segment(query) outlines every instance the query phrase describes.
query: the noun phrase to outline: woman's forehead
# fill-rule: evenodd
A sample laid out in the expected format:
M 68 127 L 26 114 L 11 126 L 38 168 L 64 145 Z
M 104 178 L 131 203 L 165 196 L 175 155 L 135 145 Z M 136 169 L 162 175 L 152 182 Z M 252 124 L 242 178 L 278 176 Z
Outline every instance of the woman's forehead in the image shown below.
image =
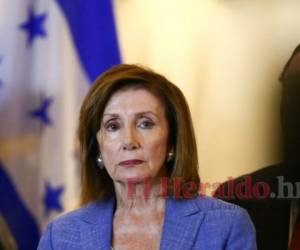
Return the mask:
M 125 90 L 119 90 L 112 95 L 107 104 L 104 111 L 104 114 L 111 113 L 115 113 L 127 111 L 131 111 L 133 113 L 140 113 L 144 112 L 144 113 L 148 112 L 159 113 L 164 109 L 164 107 L 158 98 L 149 91 L 145 89 L 127 89 Z

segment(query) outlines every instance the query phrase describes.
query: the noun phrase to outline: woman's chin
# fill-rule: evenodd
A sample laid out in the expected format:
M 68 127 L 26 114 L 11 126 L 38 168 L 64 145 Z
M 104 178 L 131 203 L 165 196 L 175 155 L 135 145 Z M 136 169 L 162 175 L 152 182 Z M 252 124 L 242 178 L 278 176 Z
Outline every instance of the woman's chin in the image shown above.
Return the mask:
M 153 180 L 153 178 L 155 178 L 151 173 L 147 173 L 143 172 L 145 173 L 133 173 L 125 175 L 119 176 L 115 180 L 115 181 L 124 183 L 125 184 L 142 184 L 147 185 L 146 183 Z
M 145 181 L 150 177 L 146 176 L 135 176 L 131 177 L 127 177 L 126 179 L 126 182 L 129 183 L 134 184 L 145 183 Z

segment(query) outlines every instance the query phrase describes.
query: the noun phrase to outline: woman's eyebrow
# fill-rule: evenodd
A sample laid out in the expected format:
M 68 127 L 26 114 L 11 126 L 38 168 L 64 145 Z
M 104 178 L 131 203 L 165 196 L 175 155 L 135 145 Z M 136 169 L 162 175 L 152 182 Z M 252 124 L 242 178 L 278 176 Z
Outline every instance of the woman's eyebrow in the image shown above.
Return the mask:
M 141 111 L 143 112 L 138 112 L 133 115 L 138 116 L 151 115 L 157 116 L 159 115 L 155 112 L 151 111 Z M 104 113 L 103 116 L 117 117 L 121 116 L 119 114 L 115 113 Z
M 108 116 L 115 117 L 119 117 L 119 115 L 115 113 L 104 113 L 103 116 Z
M 139 112 L 134 115 L 138 116 L 151 115 L 158 116 L 155 112 L 151 111 L 142 111 L 144 112 Z

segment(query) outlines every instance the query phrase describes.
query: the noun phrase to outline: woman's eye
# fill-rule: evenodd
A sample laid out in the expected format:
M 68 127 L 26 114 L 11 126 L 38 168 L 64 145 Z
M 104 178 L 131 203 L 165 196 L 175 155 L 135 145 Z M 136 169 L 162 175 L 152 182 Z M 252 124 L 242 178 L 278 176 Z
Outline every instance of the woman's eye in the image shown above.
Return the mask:
M 119 124 L 115 123 L 110 123 L 106 125 L 105 128 L 107 131 L 111 131 L 111 132 L 115 131 L 119 129 Z
M 139 127 L 143 128 L 144 129 L 149 129 L 153 127 L 154 125 L 155 124 L 151 121 L 143 120 L 145 121 L 140 122 Z

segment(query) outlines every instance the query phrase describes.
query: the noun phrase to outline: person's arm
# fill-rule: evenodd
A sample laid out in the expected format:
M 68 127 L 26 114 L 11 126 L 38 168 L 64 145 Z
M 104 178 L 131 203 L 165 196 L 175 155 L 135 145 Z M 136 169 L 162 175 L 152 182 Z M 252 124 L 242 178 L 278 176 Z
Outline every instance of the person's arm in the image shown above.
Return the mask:
M 52 241 L 52 223 L 49 223 L 45 231 L 40 240 L 37 250 L 53 250 Z
M 239 210 L 237 210 L 233 218 L 233 219 L 230 232 L 227 243 L 225 249 L 232 250 L 255 250 L 257 249 L 256 240 L 256 234 L 255 229 L 249 216 L 247 212 L 243 209 Z

